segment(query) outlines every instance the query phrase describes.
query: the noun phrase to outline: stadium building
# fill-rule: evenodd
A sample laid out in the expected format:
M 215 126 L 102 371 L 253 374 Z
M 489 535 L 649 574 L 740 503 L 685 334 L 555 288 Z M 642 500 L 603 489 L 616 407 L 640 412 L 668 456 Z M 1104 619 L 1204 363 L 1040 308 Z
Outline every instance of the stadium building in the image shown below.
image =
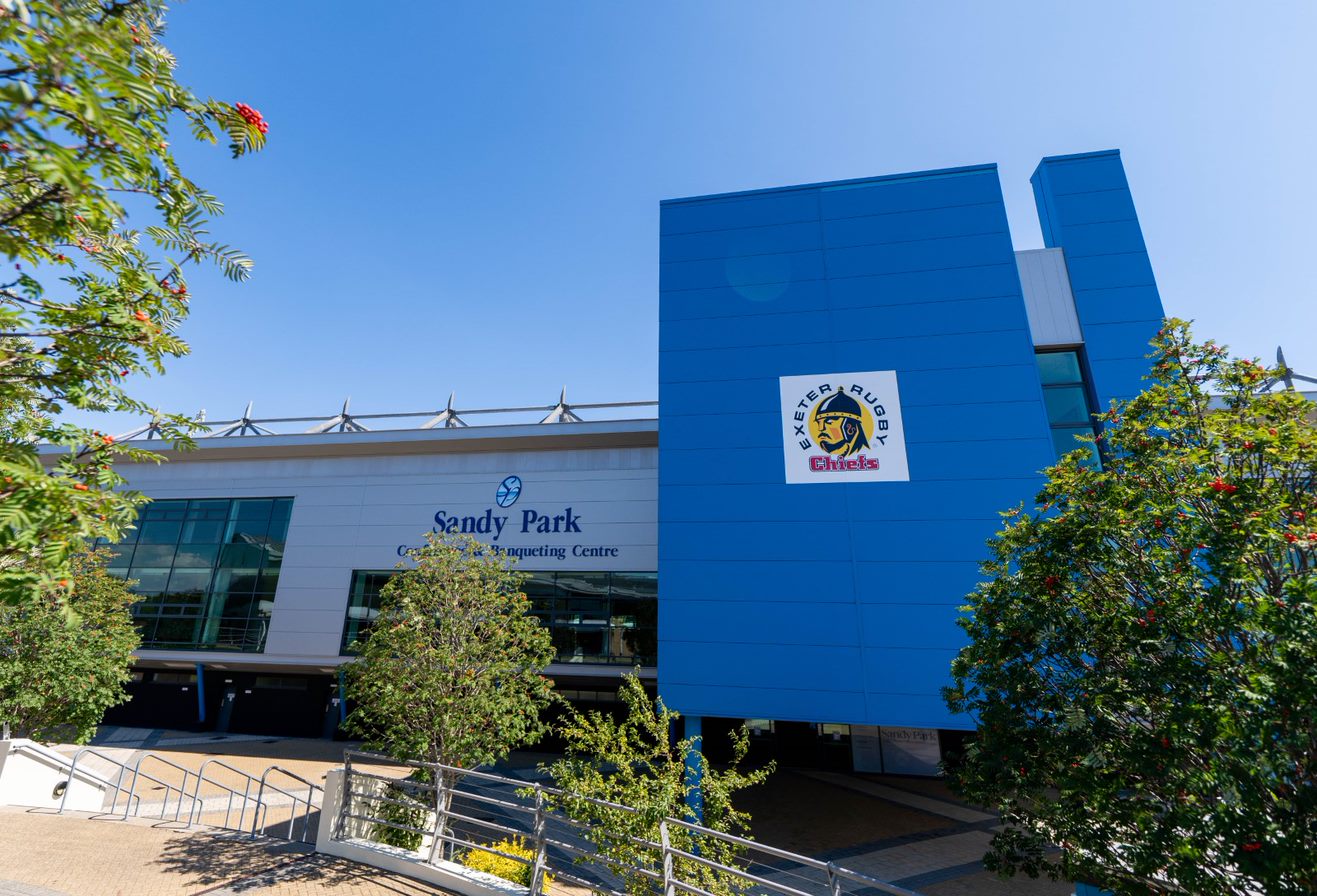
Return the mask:
M 1014 251 L 995 164 L 665 201 L 660 228 L 660 380 L 656 405 L 557 405 L 390 415 L 271 420 L 243 418 L 219 424 L 188 454 L 166 452 L 168 464 L 125 467 L 131 486 L 153 498 L 113 562 L 143 597 L 134 610 L 144 635 L 130 703 L 111 712 L 108 723 L 329 736 L 343 717 L 337 677 L 396 563 L 431 528 L 471 533 L 518 556 L 536 612 L 551 629 L 559 657 L 548 671 L 570 699 L 597 706 L 615 699 L 617 678 L 634 665 L 713 747 L 713 730 L 750 720 L 758 748 L 790 762 L 925 773 L 970 724 L 947 713 L 939 693 L 963 636 L 955 622 L 1001 510 L 1033 497 L 1045 466 L 1093 430 L 1092 411 L 1138 392 L 1162 308 L 1121 159 L 1113 151 L 1043 159 L 1032 179 L 1046 249 Z

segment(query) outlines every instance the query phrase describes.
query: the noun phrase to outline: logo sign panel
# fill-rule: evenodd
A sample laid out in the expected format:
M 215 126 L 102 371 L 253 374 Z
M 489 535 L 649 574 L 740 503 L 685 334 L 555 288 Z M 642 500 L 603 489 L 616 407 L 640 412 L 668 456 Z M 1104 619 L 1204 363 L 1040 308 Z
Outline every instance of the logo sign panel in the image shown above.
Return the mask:
M 780 377 L 785 480 L 789 484 L 870 481 L 909 481 L 909 474 L 896 371 L 892 370 Z
M 515 503 L 520 495 L 522 487 L 521 478 L 515 475 L 509 475 L 501 482 L 496 490 L 495 500 L 499 507 L 506 508 Z
M 585 543 L 587 527 L 582 514 L 574 511 L 572 506 L 521 506 L 511 510 L 523 493 L 524 483 L 518 475 L 509 475 L 498 484 L 493 495 L 498 511 L 491 505 L 478 510 L 469 505 L 460 509 L 440 508 L 433 515 L 432 533 L 460 533 L 474 536 L 477 540 L 518 558 L 533 558 L 538 561 L 560 561 L 621 557 L 622 545 Z M 419 544 L 399 544 L 396 549 L 397 557 L 406 558 L 420 548 Z

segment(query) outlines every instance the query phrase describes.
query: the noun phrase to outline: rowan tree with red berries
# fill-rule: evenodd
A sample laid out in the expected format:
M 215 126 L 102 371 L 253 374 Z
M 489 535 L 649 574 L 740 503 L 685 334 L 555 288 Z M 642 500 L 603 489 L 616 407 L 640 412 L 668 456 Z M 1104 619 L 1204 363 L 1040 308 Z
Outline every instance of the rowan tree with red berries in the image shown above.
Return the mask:
M 1143 394 L 1100 415 L 1101 469 L 1084 462 L 1088 451 L 1072 452 L 1051 469 L 1035 508 L 1005 513 L 1005 527 L 991 541 L 984 582 L 971 594 L 962 626 L 972 639 L 954 661 L 948 706 L 974 720 L 978 732 L 949 771 L 953 784 L 969 799 L 1000 809 L 1004 826 L 985 861 L 1002 874 L 1045 874 L 1093 883 L 1116 893 L 1279 894 L 1317 893 L 1317 493 L 1317 407 L 1295 391 L 1257 393 L 1274 373 L 1253 360 L 1232 360 L 1220 345 L 1193 342 L 1187 324 L 1171 320 L 1155 341 L 1150 382 Z
M 210 240 L 205 226 L 222 206 L 182 172 L 169 148 L 171 135 L 182 125 L 201 142 L 225 141 L 235 157 L 263 147 L 268 126 L 250 106 L 199 98 L 174 80 L 175 59 L 162 43 L 166 5 L 160 0 L 0 0 L 0 251 L 11 273 L 0 273 L 0 603 L 21 603 L 65 586 L 70 556 L 95 536 L 116 541 L 142 499 L 117 489 L 123 480 L 112 471 L 115 459 L 151 460 L 157 455 L 118 445 L 108 434 L 67 422 L 66 412 L 126 412 L 154 417 L 162 438 L 185 446 L 194 424 L 182 416 L 162 414 L 128 394 L 124 382 L 136 374 L 163 372 L 165 361 L 188 352 L 177 331 L 188 312 L 187 269 L 197 263 L 214 263 L 234 281 L 247 278 L 252 263 L 238 251 Z M 38 461 L 38 442 L 64 449 L 53 470 Z

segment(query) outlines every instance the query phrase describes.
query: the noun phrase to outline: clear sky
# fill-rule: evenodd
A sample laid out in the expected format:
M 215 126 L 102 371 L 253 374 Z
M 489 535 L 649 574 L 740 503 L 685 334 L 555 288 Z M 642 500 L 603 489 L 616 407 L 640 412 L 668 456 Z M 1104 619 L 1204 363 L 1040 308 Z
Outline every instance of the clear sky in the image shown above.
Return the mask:
M 173 9 L 167 42 L 180 58 L 180 78 L 202 94 L 254 105 L 271 123 L 267 151 L 235 163 L 223 150 L 175 144 L 193 176 L 228 204 L 213 232 L 255 257 L 254 278 L 238 287 L 210 275 L 193 278 L 194 312 L 184 330 L 194 354 L 133 390 L 170 410 L 232 419 L 253 399 L 257 416 L 333 414 L 349 394 L 358 413 L 439 408 L 454 389 L 461 407 L 548 404 L 563 385 L 577 402 L 656 398 L 658 202 L 667 198 L 988 162 L 998 162 L 1017 250 L 1042 245 L 1027 177 L 1043 155 L 1121 148 L 1166 309 L 1243 353 L 1272 357 L 1279 342 L 1298 371 L 1317 376 L 1317 303 L 1313 296 L 1317 55 L 1317 3 L 1173 2 L 718 2 L 350 3 L 339 0 L 192 0 Z

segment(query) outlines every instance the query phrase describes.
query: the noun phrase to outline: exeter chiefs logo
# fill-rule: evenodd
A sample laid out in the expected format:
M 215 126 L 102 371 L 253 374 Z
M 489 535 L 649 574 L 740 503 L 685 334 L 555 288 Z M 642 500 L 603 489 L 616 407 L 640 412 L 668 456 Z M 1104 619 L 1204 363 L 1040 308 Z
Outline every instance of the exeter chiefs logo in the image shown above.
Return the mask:
M 783 418 L 787 483 L 870 480 L 909 480 L 895 371 L 873 371 L 861 373 L 782 377 L 780 381 Z
M 873 414 L 856 400 L 841 390 L 819 400 L 812 413 L 811 420 L 813 440 L 826 452 L 841 457 L 848 457 L 868 448 L 873 431 Z

